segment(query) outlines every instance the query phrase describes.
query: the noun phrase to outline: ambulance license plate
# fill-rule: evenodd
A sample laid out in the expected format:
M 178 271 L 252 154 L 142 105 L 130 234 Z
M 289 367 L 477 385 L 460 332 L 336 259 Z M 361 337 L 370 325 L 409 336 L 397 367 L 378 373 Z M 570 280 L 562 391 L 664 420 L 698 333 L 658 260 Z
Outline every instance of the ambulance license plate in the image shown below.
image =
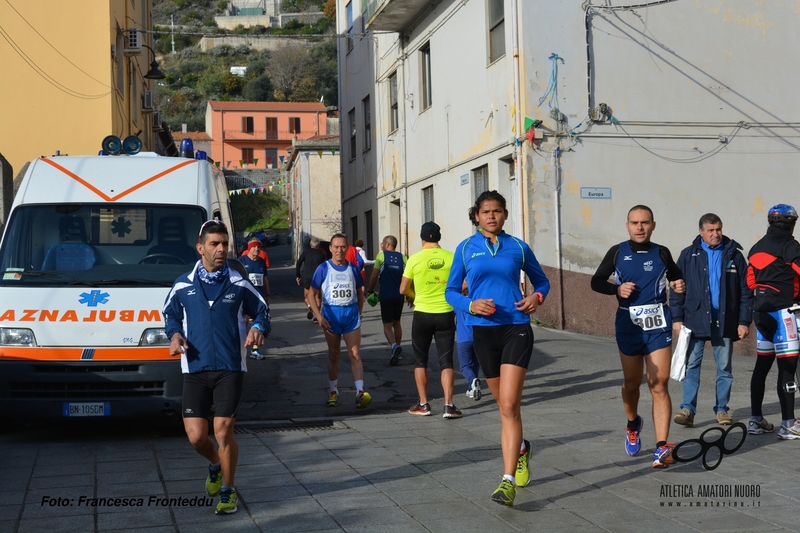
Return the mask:
M 110 402 L 63 402 L 63 416 L 68 417 L 78 417 L 101 416 L 110 416 Z

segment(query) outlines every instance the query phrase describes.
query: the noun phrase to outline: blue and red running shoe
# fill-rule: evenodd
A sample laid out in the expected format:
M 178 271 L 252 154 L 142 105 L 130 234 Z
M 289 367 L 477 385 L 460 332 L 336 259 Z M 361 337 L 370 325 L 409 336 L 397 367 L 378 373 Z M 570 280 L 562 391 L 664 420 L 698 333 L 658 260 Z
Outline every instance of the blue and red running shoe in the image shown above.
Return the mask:
M 631 456 L 635 456 L 640 452 L 641 448 L 640 433 L 643 426 L 643 420 L 641 416 L 637 415 L 638 422 L 636 431 L 626 427 L 625 451 Z
M 657 448 L 654 454 L 653 468 L 667 468 L 670 464 L 674 463 L 674 459 L 672 455 L 673 450 L 677 444 L 669 442 L 664 445 Z

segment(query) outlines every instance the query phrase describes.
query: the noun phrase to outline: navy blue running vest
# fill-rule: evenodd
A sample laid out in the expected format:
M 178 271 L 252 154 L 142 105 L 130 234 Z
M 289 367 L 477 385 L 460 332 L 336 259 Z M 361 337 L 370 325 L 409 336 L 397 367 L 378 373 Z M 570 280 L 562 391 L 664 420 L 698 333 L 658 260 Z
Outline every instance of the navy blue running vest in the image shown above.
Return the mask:
M 660 256 L 660 246 L 651 242 L 649 251 L 636 252 L 631 249 L 629 241 L 620 243 L 620 248 L 615 267 L 615 278 L 618 285 L 628 282 L 635 283 L 635 289 L 629 298 L 622 298 L 617 295 L 620 308 L 617 313 L 617 331 L 643 331 L 632 322 L 629 317 L 628 307 L 633 306 L 662 303 L 666 305 L 667 297 L 667 268 Z M 666 327 L 652 332 L 671 330 L 671 315 L 665 305 L 665 313 L 667 320 Z

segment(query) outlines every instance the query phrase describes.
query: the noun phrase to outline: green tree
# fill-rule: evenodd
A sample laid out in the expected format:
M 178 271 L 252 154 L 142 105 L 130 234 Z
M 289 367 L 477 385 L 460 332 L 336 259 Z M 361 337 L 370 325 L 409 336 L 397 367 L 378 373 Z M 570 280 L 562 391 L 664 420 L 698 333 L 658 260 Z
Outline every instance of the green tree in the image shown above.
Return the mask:
M 324 101 L 330 103 L 327 105 L 336 105 L 338 101 L 338 81 L 337 50 L 335 39 L 325 39 L 313 48 L 311 54 L 316 63 L 315 68 L 315 76 L 317 80 L 317 88 L 319 95 L 324 97 Z
M 242 90 L 242 94 L 246 101 L 271 101 L 274 97 L 274 90 L 269 76 L 262 74 L 252 79 L 245 84 Z
M 305 25 L 298 20 L 296 19 L 292 19 L 288 21 L 283 25 L 283 29 L 290 30 L 298 30 L 302 28 Z
M 184 13 L 182 20 L 184 24 L 188 23 L 194 20 L 200 20 L 202 15 L 196 10 L 192 9 Z
M 231 197 L 231 208 L 235 227 L 241 231 L 252 231 L 273 227 L 279 229 L 287 227 L 286 220 L 288 213 L 288 206 L 274 190 L 272 194 L 251 194 L 235 195 Z M 283 224 L 279 223 L 282 219 Z
M 226 96 L 236 96 L 241 94 L 243 82 L 241 77 L 228 73 L 224 77 L 224 91 Z
M 207 70 L 198 81 L 197 86 L 199 93 L 209 99 L 222 97 L 225 93 L 226 83 L 226 72 Z

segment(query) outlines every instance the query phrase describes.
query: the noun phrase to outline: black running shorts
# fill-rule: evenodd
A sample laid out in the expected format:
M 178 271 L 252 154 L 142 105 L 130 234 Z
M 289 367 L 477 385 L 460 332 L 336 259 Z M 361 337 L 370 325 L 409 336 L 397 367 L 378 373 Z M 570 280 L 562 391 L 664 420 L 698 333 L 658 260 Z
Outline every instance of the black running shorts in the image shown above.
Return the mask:
M 405 299 L 386 299 L 384 300 L 380 300 L 381 319 L 384 324 L 400 320 L 405 302 Z
M 235 418 L 242 396 L 243 372 L 219 371 L 189 373 L 184 375 L 182 402 L 182 412 L 184 418 L 208 418 L 211 412 L 212 404 L 215 408 L 215 417 Z
M 500 368 L 502 364 L 510 364 L 527 369 L 531 358 L 534 341 L 534 336 L 530 324 L 491 326 L 473 326 L 473 345 L 482 370 L 486 378 L 496 378 L 500 376 Z
M 412 344 L 414 352 L 415 368 L 427 368 L 430 347 L 431 343 L 435 339 L 440 369 L 453 369 L 453 364 L 455 337 L 455 320 L 453 312 L 441 313 L 429 313 L 414 311 L 412 325 Z

